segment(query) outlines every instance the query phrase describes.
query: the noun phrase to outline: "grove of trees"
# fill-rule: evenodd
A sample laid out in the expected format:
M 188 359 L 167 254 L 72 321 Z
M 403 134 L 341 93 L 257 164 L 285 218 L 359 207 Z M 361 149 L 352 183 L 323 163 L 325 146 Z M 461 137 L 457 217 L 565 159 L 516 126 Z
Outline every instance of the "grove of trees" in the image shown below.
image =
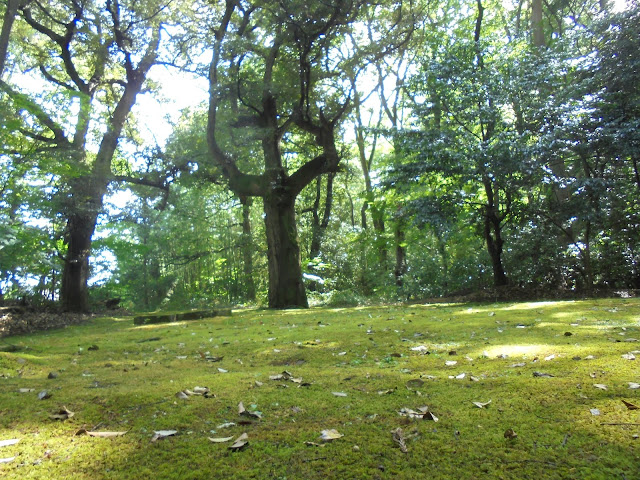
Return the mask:
M 427 298 L 492 287 L 538 292 L 640 289 L 640 8 L 634 1 L 624 6 L 605 0 L 410 0 L 367 2 L 359 0 L 195 0 L 1 0 L 3 19 L 0 41 L 0 300 L 55 304 L 67 311 L 84 311 L 115 297 L 127 308 L 196 307 L 214 304 L 262 304 L 274 308 L 307 307 L 310 300 L 334 305 Z M 140 116 L 141 99 L 193 94 L 191 81 L 209 85 L 200 105 L 173 116 L 169 137 L 157 140 L 144 133 L 155 128 Z M 185 80 L 181 92 L 167 92 L 153 71 Z

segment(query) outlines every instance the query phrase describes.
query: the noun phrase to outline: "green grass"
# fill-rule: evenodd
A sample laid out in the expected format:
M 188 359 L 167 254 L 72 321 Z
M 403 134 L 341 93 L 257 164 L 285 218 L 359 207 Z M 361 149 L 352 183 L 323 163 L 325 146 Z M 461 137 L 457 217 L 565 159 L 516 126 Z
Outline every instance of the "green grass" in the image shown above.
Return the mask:
M 102 318 L 87 325 L 4 339 L 23 348 L 17 353 L 0 353 L 0 440 L 21 439 L 17 445 L 0 447 L 0 458 L 16 457 L 12 462 L 0 465 L 0 477 L 20 479 L 184 479 L 247 478 L 314 479 L 437 478 L 448 479 L 505 478 L 630 479 L 640 477 L 640 410 L 629 410 L 621 400 L 640 405 L 640 390 L 629 389 L 629 382 L 640 382 L 639 361 L 621 357 L 640 348 L 640 327 L 640 301 L 635 299 L 499 304 L 450 304 L 283 311 L 235 311 L 233 317 L 134 327 L 131 318 Z M 262 411 L 262 420 L 219 430 L 218 425 L 241 420 L 236 406 L 242 401 L 247 409 Z M 228 443 L 214 445 L 207 437 L 237 436 L 246 431 L 250 439 L 246 449 L 232 453 Z M 401 408 L 417 409 L 427 405 L 440 421 L 414 420 L 398 415 Z M 180 400 L 174 394 L 198 386 L 208 386 L 217 397 Z M 81 428 L 98 431 L 128 431 L 116 439 L 73 435 Z M 322 430 L 335 429 L 345 436 L 322 446 L 308 446 L 304 442 L 318 442 Z M 295 382 L 268 379 L 284 370 L 312 384 L 301 388 Z M 64 406 L 76 414 L 66 421 L 49 420 L 49 415 Z M 392 438 L 392 430 L 402 427 L 408 452 L 404 454 Z M 178 430 L 178 435 L 150 442 L 155 430 Z M 216 363 L 206 361 L 200 354 L 225 357 Z M 48 390 L 53 397 L 39 401 L 38 392 Z M 506 429 L 514 429 L 517 439 L 504 438 Z M 410 350 L 424 344 L 430 354 Z M 481 410 L 471 402 L 492 402 Z M 46 378 L 52 370 L 60 374 L 55 380 Z M 537 371 L 554 377 L 534 377 Z M 160 340 L 138 343 L 158 336 Z M 593 384 L 607 385 L 604 391 Z

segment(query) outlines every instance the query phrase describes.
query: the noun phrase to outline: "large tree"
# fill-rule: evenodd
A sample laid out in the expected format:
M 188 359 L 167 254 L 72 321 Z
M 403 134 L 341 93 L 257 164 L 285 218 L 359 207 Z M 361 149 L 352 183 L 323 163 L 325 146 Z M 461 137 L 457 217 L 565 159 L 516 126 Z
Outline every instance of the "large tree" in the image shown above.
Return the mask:
M 153 0 L 142 2 L 123 0 L 109 0 L 99 3 L 82 0 L 60 0 L 53 2 L 21 2 L 17 11 L 26 36 L 13 43 L 15 62 L 12 78 L 0 84 L 2 90 L 14 105 L 12 122 L 22 122 L 18 130 L 33 143 L 28 154 L 50 163 L 55 158 L 56 171 L 52 173 L 55 178 L 59 213 L 66 223 L 64 241 L 66 245 L 60 296 L 64 310 L 83 311 L 88 309 L 88 294 L 89 260 L 92 238 L 108 185 L 113 181 L 112 163 L 136 98 L 142 91 L 150 69 L 158 60 L 163 34 L 163 23 L 168 21 L 171 11 L 164 3 Z M 36 87 L 20 88 L 26 78 Z
M 362 36 L 362 45 L 348 47 L 344 38 L 365 8 L 377 8 L 371 2 L 336 0 L 321 2 L 287 1 L 271 2 L 227 0 L 220 27 L 215 31 L 214 51 L 209 73 L 210 89 L 208 140 L 211 156 L 233 192 L 242 197 L 262 197 L 268 250 L 269 280 L 268 305 L 273 308 L 304 307 L 308 305 L 303 282 L 296 222 L 295 201 L 302 190 L 321 174 L 337 171 L 340 159 L 335 140 L 339 125 L 351 103 L 350 85 L 342 80 L 346 72 L 357 71 L 360 63 L 373 54 L 373 45 Z M 242 163 L 230 142 L 225 142 L 223 138 L 230 125 L 248 130 L 244 138 L 255 143 L 261 156 L 261 168 Z M 314 157 L 304 157 L 293 150 L 284 155 L 282 146 L 291 135 L 304 135 L 312 137 L 316 145 Z M 387 31 L 382 38 L 376 38 L 380 45 L 393 45 Z M 403 10 L 399 3 L 396 14 L 401 17 Z

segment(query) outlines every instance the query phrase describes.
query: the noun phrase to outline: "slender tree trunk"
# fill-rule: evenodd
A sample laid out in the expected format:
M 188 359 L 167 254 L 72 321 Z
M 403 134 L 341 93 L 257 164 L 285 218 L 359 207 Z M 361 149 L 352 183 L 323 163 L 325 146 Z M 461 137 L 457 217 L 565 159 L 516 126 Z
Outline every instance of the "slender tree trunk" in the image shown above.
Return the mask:
M 271 192 L 263 197 L 268 250 L 268 262 L 269 278 L 268 303 L 270 308 L 309 307 L 302 279 L 301 259 L 297 233 L 295 213 L 295 198 L 287 195 Z
M 406 240 L 406 227 L 405 222 L 399 218 L 394 227 L 395 244 L 396 254 L 396 259 L 394 273 L 397 287 L 402 287 L 404 283 L 404 276 L 407 272 L 406 253 L 405 238 Z
M 243 268 L 245 288 L 247 299 L 254 302 L 256 298 L 256 292 L 255 283 L 253 279 L 253 251 L 252 230 L 250 217 L 252 201 L 251 197 L 240 197 L 242 208 L 243 221 L 242 222 L 242 242 L 243 264 Z
M 6 58 L 8 54 L 8 49 L 10 41 L 10 36 L 14 21 L 17 15 L 18 9 L 22 7 L 28 3 L 28 0 L 7 0 L 7 5 L 3 17 L 3 23 L 0 32 L 0 79 L 3 75 L 6 62 Z
M 487 249 L 491 259 L 493 272 L 494 286 L 497 287 L 508 285 L 508 281 L 502 261 L 502 257 L 504 241 L 501 234 L 501 220 L 497 211 L 498 205 L 497 196 L 494 191 L 493 186 L 490 179 L 486 178 L 483 181 L 487 198 L 487 203 L 485 207 L 484 224 L 484 235 L 487 246 Z
M 542 0 L 532 0 L 531 5 L 531 21 L 532 39 L 534 46 L 538 47 L 542 47 L 546 46 L 546 42 L 544 33 L 543 22 L 543 5 Z

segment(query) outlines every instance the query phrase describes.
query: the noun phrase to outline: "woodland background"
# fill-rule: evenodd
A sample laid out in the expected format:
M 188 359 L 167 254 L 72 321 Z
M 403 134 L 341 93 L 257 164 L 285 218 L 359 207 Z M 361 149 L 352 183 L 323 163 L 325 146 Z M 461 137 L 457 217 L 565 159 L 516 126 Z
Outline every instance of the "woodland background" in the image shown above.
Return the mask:
M 0 41 L 0 293 L 4 301 L 60 306 L 68 311 L 86 311 L 116 298 L 129 309 L 200 307 L 213 304 L 263 304 L 273 307 L 305 306 L 312 302 L 340 305 L 437 297 L 497 287 L 533 295 L 640 288 L 640 10 L 634 1 L 622 9 L 608 1 L 532 0 L 299 1 L 65 0 L 5 0 L 0 4 L 4 18 Z M 210 85 L 208 98 L 201 106 L 183 110 L 166 141 L 149 139 L 136 104 L 144 96 L 163 101 L 162 85 L 150 79 L 150 71 L 166 67 L 176 77 L 205 79 Z

